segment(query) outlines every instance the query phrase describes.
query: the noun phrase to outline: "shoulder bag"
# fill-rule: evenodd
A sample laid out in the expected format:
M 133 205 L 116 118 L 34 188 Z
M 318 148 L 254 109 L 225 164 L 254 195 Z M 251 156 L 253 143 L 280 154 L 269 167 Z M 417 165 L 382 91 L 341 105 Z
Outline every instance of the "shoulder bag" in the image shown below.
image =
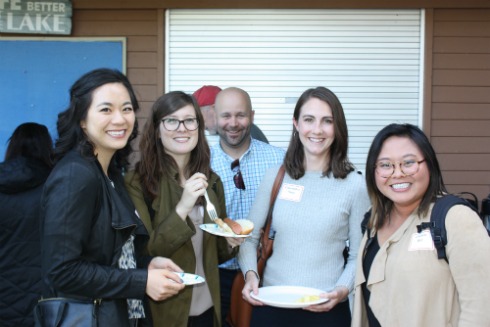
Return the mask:
M 80 327 L 97 327 L 97 319 L 98 311 L 101 301 L 100 299 L 94 300 L 81 300 L 66 298 L 49 298 L 39 300 L 34 309 L 35 327 L 71 327 L 75 326 Z
M 257 272 L 261 281 L 267 260 L 272 255 L 274 237 L 270 237 L 270 232 L 272 220 L 272 215 L 274 204 L 276 199 L 285 174 L 285 169 L 283 165 L 281 165 L 273 185 L 271 193 L 269 209 L 265 224 L 262 228 L 259 243 L 257 250 Z M 244 276 L 242 272 L 239 272 L 235 277 L 232 285 L 230 311 L 226 319 L 229 325 L 233 327 L 249 327 L 250 325 L 252 310 L 252 305 L 245 301 L 242 297 L 242 291 L 245 284 Z

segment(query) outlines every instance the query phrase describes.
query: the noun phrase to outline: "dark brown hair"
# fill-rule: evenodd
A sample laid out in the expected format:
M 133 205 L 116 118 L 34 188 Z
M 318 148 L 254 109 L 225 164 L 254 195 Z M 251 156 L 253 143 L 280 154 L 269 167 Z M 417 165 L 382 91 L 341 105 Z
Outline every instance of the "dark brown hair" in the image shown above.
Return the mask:
M 147 194 L 153 198 L 158 194 L 158 182 L 162 176 L 175 180 L 178 184 L 178 176 L 171 176 L 178 171 L 177 164 L 171 155 L 166 153 L 160 138 L 159 128 L 161 123 L 162 118 L 167 116 L 188 105 L 193 105 L 198 123 L 198 141 L 196 147 L 192 150 L 189 162 L 184 169 L 185 178 L 189 177 L 198 171 L 205 174 L 208 179 L 211 173 L 210 164 L 210 150 L 204 132 L 205 127 L 202 114 L 196 101 L 192 96 L 180 91 L 174 91 L 166 94 L 157 99 L 152 108 L 151 115 L 146 124 L 142 134 L 140 143 L 141 159 L 136 166 L 136 172 L 139 174 L 143 188 Z
M 9 142 L 5 156 L 5 160 L 9 160 L 18 157 L 26 157 L 36 159 L 42 162 L 46 166 L 50 168 L 53 166 L 53 160 L 52 156 L 53 152 L 53 141 L 46 126 L 44 125 L 32 122 L 28 122 L 19 125 L 14 131 L 8 142 Z
M 126 76 L 117 70 L 105 68 L 99 68 L 91 71 L 83 75 L 74 83 L 70 89 L 70 103 L 67 109 L 58 115 L 57 128 L 59 137 L 55 143 L 55 158 L 57 162 L 72 149 L 77 148 L 83 156 L 95 160 L 94 146 L 80 126 L 80 122 L 86 119 L 88 111 L 92 103 L 94 91 L 104 85 L 112 83 L 120 83 L 125 87 L 129 94 L 135 115 L 139 110 L 139 105 L 133 88 Z M 110 170 L 114 168 L 125 168 L 128 164 L 128 157 L 132 151 L 130 143 L 137 137 L 138 127 L 138 122 L 136 119 L 133 129 L 125 147 L 116 151 L 111 161 Z
M 336 178 L 345 178 L 354 168 L 353 164 L 347 159 L 348 143 L 348 130 L 342 106 L 336 95 L 331 91 L 323 86 L 306 90 L 300 97 L 296 104 L 293 116 L 296 121 L 299 121 L 299 117 L 301 113 L 301 109 L 306 102 L 312 98 L 316 98 L 327 103 L 332 110 L 335 138 L 330 148 L 330 162 L 323 172 L 323 176 L 328 176 L 332 175 Z M 284 159 L 284 163 L 287 173 L 294 179 L 300 179 L 305 173 L 304 158 L 304 148 L 296 129 L 293 125 L 293 130 L 289 146 Z
M 422 153 L 424 157 L 430 176 L 429 184 L 420 204 L 418 210 L 418 215 L 425 215 L 428 211 L 431 202 L 435 201 L 436 197 L 447 192 L 437 158 L 434 150 L 425 134 L 416 126 L 409 124 L 390 124 L 378 132 L 371 145 L 369 151 L 366 164 L 366 182 L 369 196 L 372 204 L 371 217 L 367 227 L 371 228 L 374 227 L 377 229 L 381 228 L 388 217 L 393 206 L 393 202 L 382 194 L 376 186 L 375 175 L 376 162 L 385 141 L 392 136 L 405 137 L 413 141 Z

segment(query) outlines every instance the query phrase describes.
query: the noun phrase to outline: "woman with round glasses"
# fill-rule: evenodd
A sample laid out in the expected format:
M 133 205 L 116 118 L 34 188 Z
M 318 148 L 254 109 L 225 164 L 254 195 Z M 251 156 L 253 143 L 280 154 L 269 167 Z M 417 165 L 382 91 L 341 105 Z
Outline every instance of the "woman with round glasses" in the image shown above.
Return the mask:
M 374 139 L 368 155 L 366 167 L 366 181 L 372 204 L 372 209 L 367 232 L 361 243 L 357 265 L 354 313 L 352 326 L 399 326 L 490 326 L 490 312 L 487 307 L 490 302 L 490 239 L 478 215 L 467 206 L 457 205 L 449 210 L 445 220 L 448 243 L 445 247 L 448 261 L 438 259 L 430 232 L 418 233 L 417 225 L 429 221 L 434 201 L 446 192 L 436 155 L 428 139 L 418 127 L 408 124 L 391 124 L 382 129 Z
M 126 174 L 126 186 L 141 217 L 150 234 L 150 238 L 147 249 L 150 255 L 164 255 L 170 258 L 186 272 L 199 275 L 205 278 L 205 283 L 187 287 L 175 297 L 162 302 L 150 301 L 154 326 L 221 326 L 220 297 L 218 265 L 228 260 L 236 254 L 235 247 L 240 243 L 239 239 L 218 237 L 204 232 L 198 227 L 202 223 L 213 223 L 203 207 L 203 196 L 206 190 L 220 217 L 226 217 L 226 211 L 223 184 L 219 178 L 210 168 L 210 151 L 204 133 L 203 117 L 197 103 L 193 97 L 180 91 L 174 91 L 161 96 L 154 104 L 142 135 L 140 144 L 141 160 L 136 164 L 135 171 Z

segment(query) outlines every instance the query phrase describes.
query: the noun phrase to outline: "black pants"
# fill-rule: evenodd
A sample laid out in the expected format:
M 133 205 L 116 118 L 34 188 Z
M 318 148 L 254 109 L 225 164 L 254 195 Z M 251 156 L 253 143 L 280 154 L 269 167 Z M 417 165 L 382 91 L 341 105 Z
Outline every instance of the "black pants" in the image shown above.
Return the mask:
M 230 326 L 226 322 L 226 317 L 230 309 L 231 295 L 231 290 L 233 281 L 237 273 L 241 273 L 241 270 L 235 270 L 219 268 L 220 282 L 221 302 L 221 306 L 222 322 L 224 327 Z
M 212 306 L 211 308 L 205 311 L 205 312 L 198 316 L 189 316 L 188 320 L 187 327 L 213 327 L 214 325 L 214 309 Z
M 336 305 L 331 311 L 318 313 L 316 312 L 312 312 L 301 309 L 287 309 L 268 306 L 254 306 L 252 313 L 251 327 L 314 327 L 318 326 L 325 327 L 349 327 L 351 323 L 351 314 L 348 301 L 346 301 Z

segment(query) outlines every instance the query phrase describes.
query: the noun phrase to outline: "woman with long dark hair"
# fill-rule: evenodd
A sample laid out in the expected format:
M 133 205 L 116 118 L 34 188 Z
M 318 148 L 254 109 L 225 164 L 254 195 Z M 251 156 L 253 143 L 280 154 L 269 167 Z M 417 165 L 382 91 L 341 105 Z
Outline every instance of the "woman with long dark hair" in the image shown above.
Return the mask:
M 196 101 L 192 96 L 179 91 L 174 91 L 161 96 L 154 104 L 142 135 L 140 144 L 141 158 L 134 172 L 130 172 L 126 177 L 126 186 L 143 221 L 150 234 L 150 240 L 147 248 L 150 255 L 160 255 L 171 258 L 186 272 L 205 277 L 205 283 L 188 287 L 177 296 L 162 302 L 150 301 L 154 326 L 216 326 L 221 326 L 219 278 L 218 265 L 230 259 L 237 251 L 232 249 L 241 243 L 239 239 L 218 237 L 205 232 L 198 227 L 202 223 L 213 223 L 203 207 L 204 202 L 202 197 L 207 190 L 210 200 L 214 203 L 219 217 L 226 218 L 226 212 L 223 186 L 220 179 L 210 168 L 210 151 L 204 133 L 203 118 Z
M 101 300 L 97 316 L 99 326 L 135 326 L 150 314 L 144 310 L 143 301 L 146 293 L 152 300 L 160 301 L 177 294 L 184 286 L 177 275 L 169 270 L 182 271 L 171 260 L 159 257 L 144 257 L 140 255 L 148 238 L 148 234 L 136 211 L 125 189 L 122 172 L 127 163 L 127 157 L 131 151 L 130 143 L 137 135 L 137 123 L 135 115 L 139 107 L 133 88 L 126 77 L 119 71 L 108 69 L 96 69 L 80 77 L 70 89 L 70 103 L 67 109 L 59 114 L 57 125 L 59 138 L 56 142 L 55 153 L 56 164 L 46 183 L 42 200 L 43 211 L 42 260 L 44 289 L 43 298 L 63 297 L 69 299 Z
M 321 292 L 319 296 L 329 300 L 323 303 L 308 306 L 304 309 L 287 309 L 264 305 L 249 294 L 260 295 L 256 253 L 260 232 L 258 227 L 242 246 L 239 255 L 239 264 L 245 275 L 246 283 L 242 292 L 244 298 L 254 306 L 251 326 L 349 326 L 351 321 L 348 296 L 353 287 L 357 249 L 361 237 L 360 223 L 369 203 L 364 181 L 361 175 L 356 172 L 347 155 L 348 145 L 348 131 L 341 103 L 333 92 L 322 86 L 304 91 L 298 100 L 293 115 L 293 130 L 290 143 L 283 163 L 286 173 L 273 210 L 272 228 L 275 232 L 272 256 L 267 261 L 263 278 L 263 286 L 299 286 L 315 288 Z M 263 226 L 268 212 L 271 189 L 278 170 L 277 166 L 265 175 L 249 215 L 255 226 Z M 346 263 L 343 254 L 347 240 L 350 242 L 350 252 Z

